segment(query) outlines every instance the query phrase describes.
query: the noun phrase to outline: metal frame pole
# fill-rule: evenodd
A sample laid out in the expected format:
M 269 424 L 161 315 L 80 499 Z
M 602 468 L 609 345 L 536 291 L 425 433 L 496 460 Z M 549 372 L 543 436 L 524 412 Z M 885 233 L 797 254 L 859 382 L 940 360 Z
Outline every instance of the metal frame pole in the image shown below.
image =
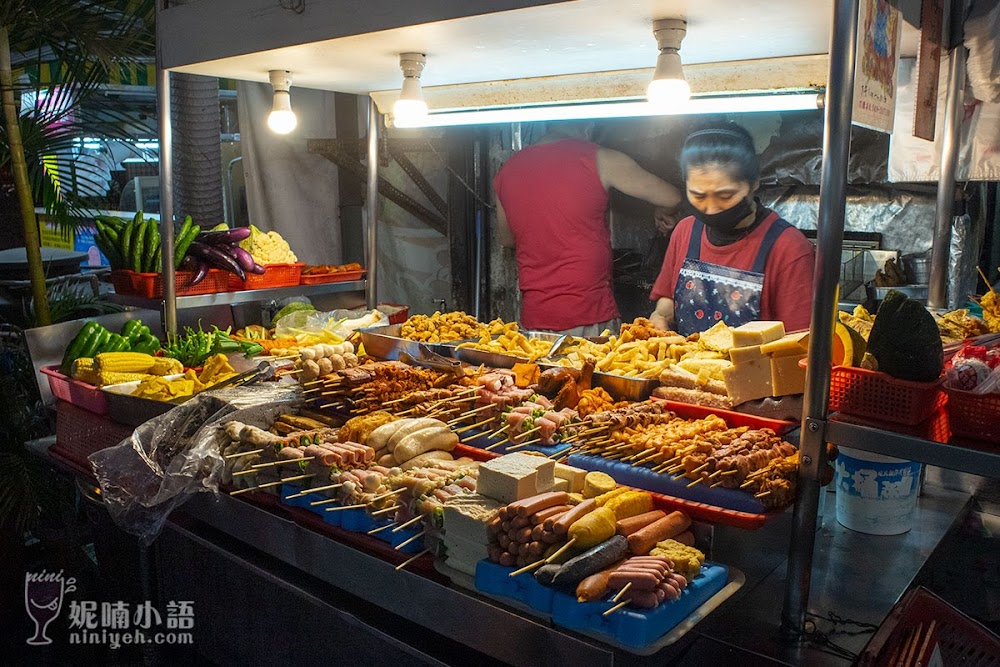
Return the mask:
M 162 68 L 162 62 L 160 48 L 161 41 L 157 32 L 156 64 L 157 68 L 157 102 L 159 153 L 160 221 L 163 285 L 163 326 L 165 333 L 172 336 L 177 334 L 177 312 L 175 278 L 173 259 L 174 236 L 173 211 L 173 177 L 170 72 Z M 167 1 L 157 2 L 157 14 L 167 7 Z
M 958 154 L 960 146 L 960 134 L 963 115 L 963 99 L 966 71 L 965 65 L 966 51 L 964 45 L 959 44 L 951 50 L 949 57 L 949 72 L 945 114 L 940 157 L 940 172 L 937 192 L 936 217 L 932 249 L 928 305 L 933 308 L 948 308 L 947 297 L 949 258 L 951 253 L 951 238 Z
M 839 280 L 846 205 L 847 176 L 850 148 L 858 23 L 859 0 L 834 0 L 826 97 L 820 199 L 817 225 L 818 243 L 815 269 L 807 379 L 804 402 L 797 497 L 794 510 L 782 618 L 782 631 L 789 636 L 798 636 L 803 628 L 809 596 L 811 567 L 814 549 L 820 488 L 820 472 L 826 464 L 825 428 L 828 405 L 832 339 L 838 305 L 836 297 Z
M 382 118 L 373 99 L 369 97 L 368 103 L 369 107 L 368 120 L 367 190 L 365 204 L 367 232 L 366 236 L 367 244 L 366 253 L 367 261 L 366 308 L 373 309 L 377 304 L 377 248 L 378 226 L 378 158 L 379 134 Z

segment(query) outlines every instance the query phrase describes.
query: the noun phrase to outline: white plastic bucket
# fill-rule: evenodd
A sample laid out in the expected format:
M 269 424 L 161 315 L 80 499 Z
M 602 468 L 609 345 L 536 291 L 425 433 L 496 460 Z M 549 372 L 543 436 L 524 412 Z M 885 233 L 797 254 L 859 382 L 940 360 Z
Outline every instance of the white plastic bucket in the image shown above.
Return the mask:
M 918 493 L 921 464 L 853 449 L 841 447 L 835 463 L 836 505 L 836 514 L 838 522 L 849 529 L 868 534 L 881 535 L 894 535 L 908 532 L 912 527 Z

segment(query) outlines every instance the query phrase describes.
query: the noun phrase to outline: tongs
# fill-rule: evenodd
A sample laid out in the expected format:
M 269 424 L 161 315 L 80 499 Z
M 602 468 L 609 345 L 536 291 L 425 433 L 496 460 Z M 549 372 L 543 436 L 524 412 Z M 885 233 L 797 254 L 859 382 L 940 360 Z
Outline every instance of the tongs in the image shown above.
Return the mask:
M 551 358 L 556 357 L 563 348 L 574 340 L 574 336 L 567 334 L 562 335 L 554 341 L 545 357 Z
M 417 347 L 419 355 L 415 357 L 407 352 L 400 352 L 399 357 L 399 361 L 412 365 L 416 365 L 453 374 L 459 377 L 465 376 L 461 361 L 443 356 L 434 352 L 423 343 L 418 343 Z
M 230 386 L 243 386 L 255 382 L 273 379 L 274 375 L 274 367 L 267 361 L 261 361 L 257 367 L 233 376 L 208 387 L 199 393 L 202 393 Z M 173 404 L 181 404 L 192 398 L 195 395 L 188 395 L 175 398 L 168 401 Z

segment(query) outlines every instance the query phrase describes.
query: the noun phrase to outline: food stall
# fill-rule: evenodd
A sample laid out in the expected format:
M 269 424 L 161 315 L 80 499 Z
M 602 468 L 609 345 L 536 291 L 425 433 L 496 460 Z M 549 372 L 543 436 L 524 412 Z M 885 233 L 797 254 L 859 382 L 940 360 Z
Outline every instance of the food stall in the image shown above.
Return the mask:
M 801 24 L 831 35 L 822 73 L 791 44 L 778 63 L 761 60 L 728 66 L 736 71 L 767 73 L 760 87 L 781 95 L 826 93 L 816 292 L 808 339 L 770 323 L 717 331 L 694 342 L 635 320 L 608 339 L 573 342 L 567 343 L 501 321 L 481 322 L 460 314 L 412 317 L 403 322 L 310 323 L 307 315 L 295 317 L 300 339 L 270 352 L 283 383 L 246 394 L 207 393 L 138 428 L 127 443 L 90 457 L 112 513 L 152 542 L 157 588 L 165 598 L 197 600 L 201 648 L 216 661 L 367 657 L 374 661 L 462 662 L 485 659 L 514 664 L 660 664 L 674 660 L 700 664 L 754 654 L 797 664 L 841 664 L 845 657 L 813 642 L 806 616 L 819 613 L 877 626 L 970 501 L 967 494 L 927 487 L 918 511 L 919 532 L 878 538 L 838 527 L 821 500 L 832 473 L 829 444 L 1000 478 L 1000 455 L 989 445 L 972 446 L 879 424 L 828 419 L 837 399 L 842 413 L 854 395 L 832 397 L 831 365 L 857 375 L 866 344 L 837 328 L 835 296 L 841 269 L 858 2 L 834 1 L 832 23 L 809 21 L 799 3 L 789 3 L 777 36 Z M 169 78 L 171 70 L 257 79 L 300 58 L 301 72 L 326 49 L 366 52 L 429 23 L 477 36 L 537 22 L 537 30 L 587 11 L 594 25 L 622 12 L 622 3 L 583 0 L 570 3 L 503 2 L 475 16 L 463 3 L 446 3 L 420 17 L 376 3 L 352 25 L 333 12 L 271 8 L 263 19 L 214 20 L 229 2 L 202 2 L 160 10 L 160 35 L 188 35 L 160 40 L 164 215 L 170 219 Z M 198 348 L 178 367 L 157 359 L 105 357 L 109 369 L 128 362 L 150 397 L 171 399 L 238 375 L 219 353 L 251 352 L 253 337 L 192 331 L 183 341 Z M 525 81 L 506 87 L 446 85 L 426 96 L 463 110 L 499 95 L 504 106 L 595 98 L 589 86 L 633 90 L 649 71 L 594 76 L 592 62 L 582 56 L 576 81 Z M 742 399 L 780 399 L 775 378 L 796 377 L 788 395 L 804 393 L 800 436 L 793 423 L 742 412 L 733 387 L 766 366 L 769 391 Z M 665 372 L 712 375 L 732 400 L 726 409 L 652 398 Z M 378 189 L 379 98 L 390 86 L 360 65 L 342 78 L 310 84 L 372 93 L 369 109 L 369 193 Z M 158 463 L 158 485 L 182 484 L 163 497 L 115 485 L 143 468 L 128 457 L 134 446 Z M 368 307 L 376 306 L 377 203 L 368 197 Z M 170 262 L 164 264 L 165 327 L 177 333 L 178 300 Z M 705 66 L 705 93 L 745 92 L 740 74 L 723 84 L 720 67 Z M 209 414 L 181 449 L 161 425 L 188 424 L 189 412 Z M 303 626 L 292 647 L 273 637 L 273 618 L 296 618 Z M 579 586 L 626 558 L 643 572 L 609 571 L 596 599 Z M 69 371 L 104 372 L 69 358 L 86 359 L 92 330 L 67 359 Z M 442 482 L 416 494 L 405 466 L 413 469 Z M 113 391 L 104 395 L 107 417 L 120 421 L 133 407 L 112 411 Z M 171 473 L 192 463 L 212 469 L 207 476 Z M 206 481 L 223 491 L 216 500 L 195 491 Z M 144 341 L 146 332 L 133 325 L 118 335 Z M 168 224 L 161 234 L 165 252 L 175 247 Z M 768 453 L 737 464 L 735 451 Z M 189 501 L 169 518 L 158 509 Z M 890 567 L 878 560 L 887 550 L 896 555 Z

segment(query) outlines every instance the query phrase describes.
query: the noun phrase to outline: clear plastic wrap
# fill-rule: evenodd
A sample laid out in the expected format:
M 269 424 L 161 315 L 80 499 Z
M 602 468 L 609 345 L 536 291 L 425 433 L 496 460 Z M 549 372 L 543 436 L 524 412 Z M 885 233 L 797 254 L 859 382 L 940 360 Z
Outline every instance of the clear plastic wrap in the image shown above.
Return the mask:
M 226 443 L 221 425 L 234 419 L 265 428 L 281 413 L 301 403 L 301 388 L 268 383 L 261 385 L 228 388 L 200 394 L 176 408 L 137 427 L 131 436 L 117 445 L 94 453 L 89 458 L 101 488 L 104 502 L 115 522 L 126 531 L 139 537 L 142 544 L 148 545 L 155 539 L 172 510 L 187 500 L 190 495 L 201 492 L 217 493 L 224 462 L 220 452 Z
M 363 310 L 336 310 L 331 312 L 309 311 L 300 311 L 291 313 L 281 318 L 275 326 L 275 338 L 295 338 L 300 342 L 306 342 L 311 337 L 328 339 L 330 335 L 345 341 L 356 329 L 388 324 L 388 318 L 378 310 L 367 311 Z

